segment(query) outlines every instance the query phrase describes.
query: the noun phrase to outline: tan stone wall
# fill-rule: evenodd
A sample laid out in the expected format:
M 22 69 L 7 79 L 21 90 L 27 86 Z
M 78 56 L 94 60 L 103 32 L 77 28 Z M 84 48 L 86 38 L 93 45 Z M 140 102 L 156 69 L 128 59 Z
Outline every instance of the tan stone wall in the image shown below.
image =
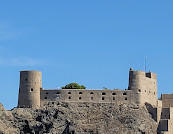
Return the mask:
M 173 94 L 162 94 L 161 97 L 163 107 L 173 107 Z
M 157 102 L 157 122 L 159 122 L 161 117 L 162 107 L 162 102 L 163 101 L 159 100 Z
M 118 101 L 131 101 L 131 91 L 127 90 L 95 90 L 77 89 L 62 89 L 58 90 L 41 90 L 41 105 L 43 105 L 45 101 L 57 101 L 74 102 L 86 102 L 103 103 L 115 103 Z
M 173 133 L 173 108 L 172 107 L 170 108 L 162 108 L 161 117 L 159 124 L 159 127 L 158 127 L 160 131 L 163 131 L 164 133 L 171 134 Z
M 20 81 L 19 92 L 18 103 L 18 107 L 36 107 L 36 108 L 40 107 L 40 89 L 42 86 L 42 79 L 41 72 L 37 71 L 21 71 L 20 74 Z

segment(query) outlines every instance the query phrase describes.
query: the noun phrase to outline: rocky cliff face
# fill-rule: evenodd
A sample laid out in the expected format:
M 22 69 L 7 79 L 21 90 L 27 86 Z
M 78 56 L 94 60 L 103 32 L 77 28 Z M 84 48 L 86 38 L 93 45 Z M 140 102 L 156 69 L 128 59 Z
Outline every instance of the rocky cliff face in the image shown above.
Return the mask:
M 50 102 L 47 107 L 40 109 L 21 109 L 15 108 L 7 112 L 1 104 L 0 106 L 0 134 L 41 134 L 45 133 L 56 134 L 156 134 L 157 128 L 157 123 L 152 119 L 150 115 L 147 111 L 145 107 L 139 107 L 138 105 L 127 102 L 128 103 L 119 103 L 115 104 L 107 103 L 64 103 L 63 102 L 59 103 Z

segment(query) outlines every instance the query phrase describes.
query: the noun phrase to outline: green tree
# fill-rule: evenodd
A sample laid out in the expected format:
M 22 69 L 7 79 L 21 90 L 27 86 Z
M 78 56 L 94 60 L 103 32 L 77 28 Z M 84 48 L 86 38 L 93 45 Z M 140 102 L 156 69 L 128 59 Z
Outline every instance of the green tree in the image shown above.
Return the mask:
M 62 89 L 85 89 L 86 87 L 82 85 L 80 86 L 79 84 L 75 83 L 69 83 L 71 84 L 67 84 L 64 88 L 63 86 Z

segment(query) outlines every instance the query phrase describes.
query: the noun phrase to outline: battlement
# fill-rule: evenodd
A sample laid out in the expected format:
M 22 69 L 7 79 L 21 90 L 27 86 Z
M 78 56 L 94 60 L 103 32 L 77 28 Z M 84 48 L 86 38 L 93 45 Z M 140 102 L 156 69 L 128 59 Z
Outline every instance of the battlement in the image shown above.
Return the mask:
M 157 79 L 157 74 L 150 71 L 148 72 L 140 71 L 136 71 L 131 68 L 130 69 L 130 74 L 129 72 L 130 75 L 143 79 L 141 78 L 146 78 Z
M 148 73 L 145 73 L 145 76 L 149 78 L 156 79 L 157 79 L 157 74 L 155 73 L 153 73 L 149 71 Z

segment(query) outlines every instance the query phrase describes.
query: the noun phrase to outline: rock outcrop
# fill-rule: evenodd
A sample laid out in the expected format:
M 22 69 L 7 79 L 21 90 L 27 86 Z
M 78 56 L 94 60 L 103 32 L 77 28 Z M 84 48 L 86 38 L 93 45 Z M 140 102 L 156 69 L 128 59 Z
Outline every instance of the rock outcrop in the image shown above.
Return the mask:
M 41 134 L 45 133 L 56 134 L 157 134 L 157 123 L 153 120 L 145 107 L 140 107 L 136 104 L 128 103 L 130 102 L 124 103 L 81 103 L 49 102 L 47 106 L 41 109 L 25 108 L 15 108 L 9 111 L 5 110 L 2 104 L 0 104 L 0 134 L 28 134 L 26 133 L 33 134 Z

